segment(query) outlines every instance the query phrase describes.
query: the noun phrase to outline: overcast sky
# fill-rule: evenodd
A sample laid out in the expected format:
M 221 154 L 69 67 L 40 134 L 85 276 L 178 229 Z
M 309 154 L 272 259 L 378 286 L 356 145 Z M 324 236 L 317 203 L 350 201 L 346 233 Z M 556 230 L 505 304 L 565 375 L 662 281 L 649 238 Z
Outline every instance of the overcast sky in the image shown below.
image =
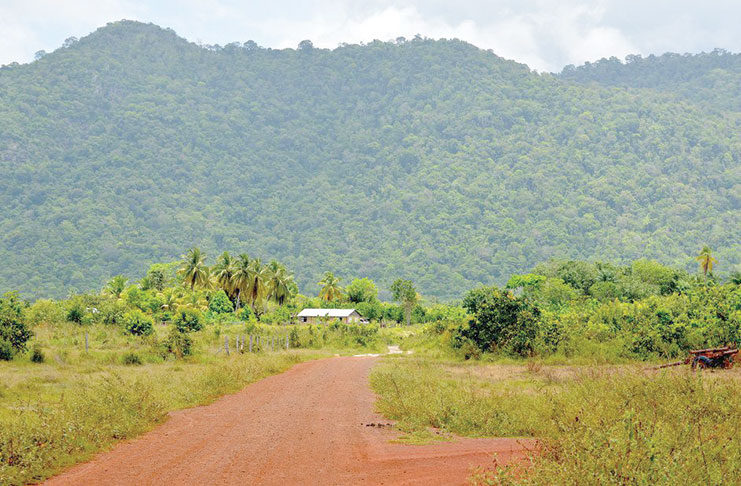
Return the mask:
M 188 40 L 223 45 L 233 41 L 253 40 L 263 47 L 295 47 L 301 40 L 310 39 L 315 46 L 332 48 L 343 42 L 354 43 L 376 39 L 389 40 L 400 36 L 455 37 L 493 51 L 501 56 L 523 62 L 540 71 L 559 71 L 565 64 L 577 64 L 612 56 L 623 58 L 628 54 L 660 54 L 667 51 L 696 53 L 719 47 L 735 52 L 741 52 L 741 1 L 727 0 L 462 0 L 379 0 L 375 1 L 333 0 L 300 1 L 296 0 L 247 1 L 227 0 L 0 0 L 0 65 L 12 62 L 29 62 L 38 50 L 53 51 L 69 36 L 82 37 L 108 22 L 124 19 L 140 20 L 171 28 Z

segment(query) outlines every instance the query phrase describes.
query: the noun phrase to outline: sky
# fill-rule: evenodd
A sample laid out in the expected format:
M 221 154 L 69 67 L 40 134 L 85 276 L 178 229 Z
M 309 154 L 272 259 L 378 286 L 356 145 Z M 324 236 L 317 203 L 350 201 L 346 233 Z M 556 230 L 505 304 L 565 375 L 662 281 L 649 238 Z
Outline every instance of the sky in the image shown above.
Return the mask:
M 109 22 L 124 19 L 137 20 L 171 28 L 190 41 L 224 45 L 231 42 L 252 40 L 264 47 L 294 47 L 306 38 L 318 47 L 335 48 L 341 43 L 357 43 L 420 35 L 433 38 L 458 38 L 507 58 L 522 62 L 539 71 L 560 71 L 563 66 L 614 56 L 622 59 L 629 54 L 695 53 L 720 48 L 735 52 L 741 51 L 741 1 L 735 0 L 460 0 L 453 1 L 431 0 L 318 0 L 310 1 L 288 0 L 254 1 L 220 0 L 0 0 L 0 64 L 31 62 L 37 50 L 54 51 L 68 37 L 82 37 Z

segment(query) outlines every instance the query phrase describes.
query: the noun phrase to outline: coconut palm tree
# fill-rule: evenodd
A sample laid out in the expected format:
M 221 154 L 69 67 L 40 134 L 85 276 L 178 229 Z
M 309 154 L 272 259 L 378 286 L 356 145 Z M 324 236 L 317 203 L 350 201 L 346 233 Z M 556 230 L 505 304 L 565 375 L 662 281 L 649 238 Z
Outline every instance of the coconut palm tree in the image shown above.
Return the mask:
M 246 295 L 246 289 L 250 280 L 252 271 L 251 268 L 251 260 L 247 254 L 242 253 L 236 260 L 233 277 L 233 281 L 234 285 L 236 302 L 235 309 L 239 309 L 241 296 Z
M 104 293 L 105 293 L 117 299 L 121 298 L 123 291 L 125 290 L 128 279 L 121 275 L 118 275 L 111 278 L 107 283 L 104 288 Z
M 194 290 L 196 286 L 203 287 L 210 287 L 209 273 L 209 269 L 205 264 L 206 257 L 197 246 L 189 250 L 187 254 L 182 256 L 183 260 L 180 267 L 177 272 L 183 279 L 183 283 Z
M 275 260 L 272 260 L 268 266 L 269 271 L 268 294 L 268 298 L 273 300 L 279 305 L 283 305 L 287 299 L 291 298 L 295 284 L 292 275 L 288 272 L 284 266 Z
M 712 255 L 712 249 L 707 245 L 705 245 L 696 259 L 699 263 L 704 275 L 705 280 L 707 283 L 707 278 L 708 272 L 712 274 L 713 266 L 717 261 Z
M 341 279 L 334 276 L 332 272 L 326 272 L 322 280 L 318 281 L 318 285 L 322 287 L 319 293 L 320 298 L 329 302 L 338 300 L 342 298 L 342 289 L 339 284 Z
M 161 309 L 165 311 L 175 312 L 179 304 L 179 300 L 181 296 L 176 288 L 168 287 L 158 294 L 158 297 L 162 300 Z
M 253 311 L 256 315 L 260 314 L 265 300 L 268 295 L 269 269 L 262 264 L 260 258 L 255 258 L 250 263 L 250 273 L 245 290 L 245 295 L 251 306 Z
M 225 291 L 228 296 L 233 299 L 235 291 L 235 283 L 234 274 L 236 269 L 235 260 L 226 250 L 219 258 L 213 269 L 212 273 L 217 286 Z

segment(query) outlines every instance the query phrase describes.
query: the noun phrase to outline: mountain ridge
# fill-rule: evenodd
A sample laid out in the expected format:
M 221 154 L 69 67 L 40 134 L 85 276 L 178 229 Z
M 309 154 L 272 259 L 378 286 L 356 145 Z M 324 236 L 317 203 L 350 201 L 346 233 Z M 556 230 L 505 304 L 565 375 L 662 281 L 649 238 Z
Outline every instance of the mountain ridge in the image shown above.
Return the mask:
M 250 44 L 206 49 L 152 24 L 113 23 L 30 64 L 0 68 L 0 168 L 6 174 L 0 192 L 6 214 L 0 218 L 0 256 L 9 264 L 0 271 L 1 290 L 18 288 L 28 295 L 51 296 L 98 287 L 112 274 L 141 275 L 147 263 L 175 258 L 191 245 L 204 246 L 212 259 L 223 249 L 282 260 L 295 271 L 302 291 L 312 294 L 320 273 L 332 269 L 344 277 L 371 276 L 384 286 L 398 276 L 413 277 L 425 295 L 448 299 L 479 283 L 493 283 L 551 257 L 628 260 L 645 256 L 688 268 L 694 252 L 706 242 L 716 248 L 724 270 L 739 263 L 739 228 L 735 218 L 741 198 L 737 98 L 730 99 L 726 109 L 708 96 L 699 100 L 670 90 L 601 85 L 590 79 L 539 73 L 461 41 L 417 39 L 399 43 L 376 42 L 329 49 L 262 49 Z

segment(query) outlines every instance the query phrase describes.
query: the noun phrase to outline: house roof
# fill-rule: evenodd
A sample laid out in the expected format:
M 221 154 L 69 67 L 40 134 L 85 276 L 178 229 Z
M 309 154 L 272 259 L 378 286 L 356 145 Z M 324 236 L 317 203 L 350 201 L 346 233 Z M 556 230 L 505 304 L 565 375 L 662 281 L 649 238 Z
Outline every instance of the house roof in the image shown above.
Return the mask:
M 347 317 L 357 311 L 354 309 L 332 309 L 312 308 L 308 308 L 302 310 L 298 315 L 298 317 L 329 317 L 340 318 Z

